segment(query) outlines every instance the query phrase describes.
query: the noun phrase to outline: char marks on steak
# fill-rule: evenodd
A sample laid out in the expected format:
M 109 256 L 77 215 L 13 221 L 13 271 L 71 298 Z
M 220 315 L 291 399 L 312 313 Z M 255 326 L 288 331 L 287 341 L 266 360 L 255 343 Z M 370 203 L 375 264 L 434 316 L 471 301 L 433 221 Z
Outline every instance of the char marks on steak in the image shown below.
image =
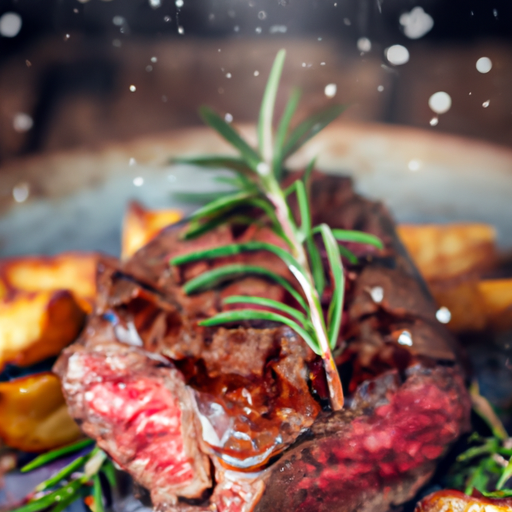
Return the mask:
M 360 257 L 359 265 L 346 265 L 346 303 L 336 359 L 348 394 L 347 409 L 334 414 L 325 411 L 326 386 L 319 358 L 287 327 L 254 322 L 207 329 L 197 322 L 223 310 L 222 299 L 231 294 L 267 297 L 293 304 L 293 298 L 279 286 L 259 276 L 244 276 L 219 285 L 215 290 L 188 296 L 182 290 L 183 282 L 227 262 L 258 263 L 290 279 L 288 268 L 274 255 L 260 252 L 191 264 L 178 268 L 169 266 L 169 258 L 196 250 L 244 240 L 269 240 L 270 230 L 256 226 L 237 229 L 223 227 L 187 243 L 179 238 L 185 226 L 169 227 L 125 263 L 100 265 L 97 310 L 79 342 L 67 349 L 56 365 L 72 415 L 81 423 L 83 429 L 141 484 L 149 489 L 155 506 L 167 510 L 237 512 L 285 510 L 324 511 L 384 511 L 411 498 L 432 473 L 436 461 L 467 425 L 470 408 L 453 340 L 435 318 L 436 309 L 422 281 L 397 238 L 391 218 L 383 206 L 355 195 L 348 179 L 316 175 L 312 185 L 314 223 L 327 222 L 332 228 L 359 229 L 379 236 L 386 244 L 383 252 L 355 245 L 351 247 Z M 328 284 L 321 301 L 327 307 L 333 290 Z

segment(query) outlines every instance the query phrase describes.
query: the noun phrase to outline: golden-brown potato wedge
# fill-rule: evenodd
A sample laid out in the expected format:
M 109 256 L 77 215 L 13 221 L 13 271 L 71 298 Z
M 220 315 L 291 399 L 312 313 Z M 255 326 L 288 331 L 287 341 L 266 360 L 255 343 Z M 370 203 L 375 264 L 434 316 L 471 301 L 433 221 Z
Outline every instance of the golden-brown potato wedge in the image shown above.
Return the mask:
M 42 256 L 32 256 L 6 259 L 0 263 L 0 276 L 9 293 L 14 294 L 19 291 L 33 292 L 63 290 L 69 290 L 73 292 L 85 310 L 90 313 L 96 292 L 96 270 L 98 255 L 93 253 L 64 253 L 50 257 Z
M 430 287 L 431 291 L 438 304 L 449 309 L 451 313 L 451 319 L 447 326 L 454 332 L 479 331 L 487 328 L 496 331 L 512 329 L 512 279 L 500 279 L 498 280 L 473 280 L 455 283 L 431 282 Z
M 10 362 L 22 366 L 27 366 L 51 356 L 56 355 L 77 337 L 83 325 L 86 315 L 77 302 L 71 292 L 65 291 L 46 291 L 37 293 L 19 293 L 13 298 L 0 302 L 0 369 L 5 363 Z
M 483 280 L 478 283 L 478 287 L 482 301 L 484 311 L 486 315 L 489 327 L 496 331 L 503 331 L 508 329 L 512 329 L 512 279 L 498 279 L 496 280 Z
M 496 236 L 495 230 L 492 226 L 484 224 L 458 224 L 432 225 L 399 225 L 398 234 L 424 278 L 428 281 L 452 278 L 470 272 L 486 268 L 493 264 L 496 256 L 495 242 Z
M 139 203 L 135 202 L 131 202 L 126 212 L 123 223 L 122 236 L 122 259 L 126 258 L 132 255 L 139 249 L 145 245 L 153 238 L 164 228 L 179 221 L 183 218 L 183 212 L 171 209 L 165 210 L 147 210 Z
M 482 496 L 468 496 L 459 491 L 451 490 L 444 490 L 435 492 L 425 497 L 416 505 L 415 512 L 512 512 L 512 498 L 496 499 L 486 498 Z
M 50 372 L 37 374 L 7 382 L 0 383 L 0 437 L 10 447 L 29 452 L 37 452 L 52 449 L 72 442 L 80 437 L 81 433 L 78 427 L 68 414 L 66 404 L 62 394 L 59 379 Z

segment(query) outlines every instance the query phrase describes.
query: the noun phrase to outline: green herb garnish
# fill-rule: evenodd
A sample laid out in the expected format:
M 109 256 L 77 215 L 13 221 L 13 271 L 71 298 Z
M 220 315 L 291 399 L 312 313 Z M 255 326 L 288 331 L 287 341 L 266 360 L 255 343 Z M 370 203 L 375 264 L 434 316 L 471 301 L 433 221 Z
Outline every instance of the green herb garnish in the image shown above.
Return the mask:
M 512 477 L 512 441 L 499 418 L 494 411 L 491 405 L 479 392 L 478 386 L 475 381 L 470 387 L 470 394 L 473 405 L 473 411 L 485 422 L 493 435 L 489 437 L 484 437 L 475 432 L 467 439 L 471 446 L 458 456 L 448 476 L 448 484 L 461 489 L 470 496 L 475 489 L 487 497 L 494 498 L 512 497 L 512 488 L 504 488 Z
M 262 212 L 258 220 L 265 219 L 266 223 L 283 242 L 286 248 L 269 243 L 255 241 L 228 245 L 195 252 L 173 258 L 170 264 L 181 265 L 200 260 L 229 256 L 251 251 L 267 251 L 276 255 L 285 263 L 299 285 L 300 294 L 290 282 L 262 267 L 236 264 L 227 265 L 204 273 L 185 284 L 184 289 L 188 294 L 214 287 L 221 282 L 247 274 L 260 274 L 280 283 L 294 296 L 300 309 L 293 308 L 259 297 L 230 297 L 225 301 L 230 304 L 243 302 L 272 308 L 275 312 L 252 309 L 234 310 L 222 313 L 199 323 L 205 327 L 232 322 L 263 320 L 284 323 L 298 333 L 315 353 L 322 357 L 326 374 L 332 410 L 341 410 L 344 400 L 340 378 L 331 352 L 337 345 L 341 324 L 344 293 L 344 278 L 342 255 L 356 263 L 357 257 L 337 242 L 347 241 L 368 244 L 382 248 L 382 242 L 375 236 L 353 231 L 333 230 L 327 225 L 312 226 L 311 214 L 308 193 L 310 177 L 315 161 L 311 162 L 303 176 L 284 191 L 280 186 L 285 160 L 311 138 L 341 114 L 344 109 L 343 105 L 335 105 L 310 117 L 290 131 L 290 125 L 300 97 L 297 91 L 292 92 L 275 133 L 273 127 L 275 101 L 286 52 L 282 49 L 276 56 L 266 87 L 261 106 L 258 127 L 258 150 L 251 147 L 233 127 L 208 107 L 201 107 L 200 113 L 205 123 L 214 129 L 238 151 L 240 157 L 220 156 L 209 156 L 197 158 L 181 158 L 173 161 L 213 169 L 226 169 L 235 173 L 237 180 L 231 182 L 238 190 L 213 201 L 194 213 L 184 238 L 193 238 L 222 224 L 238 222 L 240 207 L 254 207 Z M 325 287 L 326 277 L 317 241 L 321 239 L 329 265 L 332 296 L 326 317 L 320 299 Z M 300 224 L 296 221 L 286 199 L 295 194 L 300 215 Z
M 36 512 L 53 506 L 50 512 L 60 512 L 72 503 L 78 499 L 92 493 L 94 500 L 95 512 L 103 512 L 103 499 L 101 490 L 100 473 L 104 473 L 110 485 L 115 485 L 114 469 L 113 464 L 102 450 L 95 446 L 89 453 L 77 457 L 51 477 L 37 486 L 27 498 L 25 504 L 12 512 Z M 36 469 L 66 455 L 77 452 L 93 444 L 94 440 L 86 439 L 64 447 L 42 454 L 21 469 L 23 473 Z

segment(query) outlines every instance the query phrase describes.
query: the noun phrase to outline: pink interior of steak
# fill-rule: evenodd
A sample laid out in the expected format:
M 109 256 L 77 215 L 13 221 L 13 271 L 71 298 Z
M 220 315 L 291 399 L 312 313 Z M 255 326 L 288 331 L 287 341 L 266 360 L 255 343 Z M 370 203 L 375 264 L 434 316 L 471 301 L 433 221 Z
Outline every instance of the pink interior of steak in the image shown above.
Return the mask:
M 98 309 L 79 343 L 68 349 L 56 368 L 63 378 L 64 390 L 73 416 L 81 421 L 85 432 L 92 437 L 143 485 L 149 488 L 155 505 L 174 503 L 180 498 L 203 498 L 211 489 L 209 456 L 216 468 L 214 490 L 208 503 L 225 512 L 248 512 L 272 486 L 268 477 L 276 463 L 257 476 L 234 472 L 260 472 L 284 451 L 283 461 L 303 432 L 315 432 L 326 420 L 322 411 L 327 395 L 321 361 L 289 328 L 274 325 L 246 324 L 212 328 L 200 327 L 198 321 L 223 310 L 222 298 L 231 294 L 268 297 L 297 305 L 278 285 L 255 275 L 221 284 L 214 290 L 187 296 L 181 287 L 185 281 L 233 259 L 204 261 L 179 268 L 168 266 L 169 259 L 178 254 L 235 241 L 269 237 L 269 230 L 252 227 L 248 230 L 223 227 L 190 243 L 180 240 L 180 229 L 169 228 L 119 268 L 107 266 L 100 269 Z M 366 381 L 395 370 L 402 373 L 420 361 L 434 367 L 437 359 L 454 360 L 448 335 L 436 323 L 435 308 L 396 241 L 392 223 L 382 207 L 356 197 L 350 188 L 327 180 L 316 193 L 315 222 L 328 221 L 333 228 L 362 229 L 383 237 L 387 249 L 379 255 L 369 248 L 357 248 L 363 259 L 361 266 L 346 266 L 347 295 L 337 359 L 347 389 L 353 393 Z M 364 478 L 366 469 L 378 463 L 384 472 L 404 473 L 441 455 L 443 444 L 453 441 L 464 422 L 465 402 L 451 427 L 443 426 L 437 416 L 444 399 L 447 411 L 456 398 L 437 386 L 416 389 L 437 407 L 412 407 L 418 400 L 412 393 L 400 404 L 389 405 L 396 387 L 390 386 L 388 401 L 371 403 L 372 417 L 352 421 L 349 445 L 331 432 L 333 447 L 318 449 L 316 464 L 324 468 L 318 480 L 335 486 L 338 478 L 342 494 L 352 478 Z M 263 265 L 290 279 L 287 267 L 277 258 L 263 252 L 236 256 L 235 261 Z M 289 492 L 316 486 L 306 475 L 316 467 L 305 465 L 302 485 L 296 480 Z M 83 381 L 73 369 L 78 360 L 90 377 Z M 382 286 L 383 300 L 372 300 L 371 288 Z M 332 288 L 328 283 L 321 302 L 328 308 Z M 411 338 L 411 346 L 400 345 L 399 338 L 405 330 Z M 340 430 L 351 417 L 334 415 Z M 443 437 L 444 428 L 451 428 L 453 436 Z M 365 454 L 363 458 L 349 456 L 355 451 Z M 290 509 L 290 501 L 284 502 L 281 509 Z M 430 438 L 444 441 L 432 444 Z

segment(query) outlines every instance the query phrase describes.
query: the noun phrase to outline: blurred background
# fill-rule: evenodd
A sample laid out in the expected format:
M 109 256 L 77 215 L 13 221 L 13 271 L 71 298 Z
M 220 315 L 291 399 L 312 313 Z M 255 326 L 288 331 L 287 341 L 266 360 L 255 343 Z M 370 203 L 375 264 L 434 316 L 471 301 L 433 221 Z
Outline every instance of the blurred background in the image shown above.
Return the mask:
M 345 118 L 407 125 L 483 139 L 510 146 L 512 138 L 512 2 L 506 0 L 79 0 L 0 0 L 0 164 L 22 155 L 60 149 L 89 147 L 198 124 L 197 107 L 205 102 L 236 122 L 255 121 L 266 76 L 276 51 L 283 46 L 289 50 L 278 107 L 283 104 L 293 84 L 304 90 L 303 114 L 328 102 L 349 103 Z

